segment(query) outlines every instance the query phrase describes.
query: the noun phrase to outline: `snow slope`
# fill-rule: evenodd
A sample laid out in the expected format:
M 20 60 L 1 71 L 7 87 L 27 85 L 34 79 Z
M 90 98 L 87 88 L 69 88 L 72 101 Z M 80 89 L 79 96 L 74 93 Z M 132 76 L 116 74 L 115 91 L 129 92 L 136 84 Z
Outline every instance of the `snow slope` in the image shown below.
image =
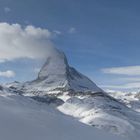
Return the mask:
M 72 116 L 76 118 L 80 121 L 84 123 L 92 126 L 98 128 L 108 131 L 115 134 L 121 135 L 128 138 L 132 139 L 136 136 L 139 136 L 140 124 L 140 113 L 138 113 L 130 109 L 123 104 L 119 102 L 113 98 L 103 93 L 93 93 L 95 94 L 84 96 L 80 96 L 69 97 L 69 99 L 67 99 L 65 103 L 58 107 L 58 111 L 59 110 L 65 114 Z M 62 96 L 61 99 L 63 98 Z
M 115 136 L 115 137 L 112 135 L 96 129 L 85 125 L 78 122 L 70 117 L 63 115 L 52 107 L 42 103 L 37 102 L 27 97 L 22 96 L 13 94 L 14 93 L 0 91 L 0 139 L 3 140 L 94 140 L 122 140 L 122 138 Z

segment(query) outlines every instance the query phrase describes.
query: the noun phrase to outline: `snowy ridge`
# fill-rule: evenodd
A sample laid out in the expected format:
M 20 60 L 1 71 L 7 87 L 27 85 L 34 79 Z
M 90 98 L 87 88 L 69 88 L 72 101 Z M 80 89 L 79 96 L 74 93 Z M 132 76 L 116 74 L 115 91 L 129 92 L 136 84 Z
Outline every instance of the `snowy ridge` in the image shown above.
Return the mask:
M 107 93 L 111 96 L 115 98 L 126 105 L 127 106 L 132 109 L 138 112 L 140 112 L 140 92 L 127 92 L 115 91 L 107 90 Z

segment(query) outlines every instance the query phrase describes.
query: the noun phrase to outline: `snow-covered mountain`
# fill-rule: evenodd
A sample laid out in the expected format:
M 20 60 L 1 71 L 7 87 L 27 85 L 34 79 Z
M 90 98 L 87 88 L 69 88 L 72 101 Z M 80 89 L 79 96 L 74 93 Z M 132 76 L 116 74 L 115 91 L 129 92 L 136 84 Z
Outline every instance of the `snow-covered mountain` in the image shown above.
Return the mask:
M 58 50 L 56 52 L 55 50 L 55 55 L 53 54 L 48 57 L 46 62 L 40 71 L 36 80 L 29 82 L 28 82 L 23 85 L 23 89 L 27 92 L 32 94 L 39 94 L 55 92 L 58 93 L 64 91 L 70 91 L 70 90 L 78 92 L 86 92 L 90 91 L 95 92 L 101 92 L 102 90 L 94 83 L 88 78 L 82 74 L 77 71 L 73 68 L 69 66 L 67 59 L 64 53 Z
M 56 49 L 56 50 L 51 53 L 47 58 L 46 62 L 39 72 L 38 76 L 35 80 L 23 83 L 16 82 L 5 85 L 6 89 L 8 92 L 24 96 L 28 96 L 32 99 L 39 101 L 37 102 L 42 102 L 47 104 L 53 104 L 54 108 L 58 110 L 64 114 L 71 116 L 84 123 L 93 127 L 99 128 L 105 131 L 120 135 L 125 137 L 130 140 L 134 139 L 139 138 L 140 124 L 140 113 L 133 110 L 125 105 L 125 103 L 119 100 L 112 97 L 101 89 L 93 82 L 88 78 L 71 67 L 69 65 L 66 57 L 64 53 Z
M 140 92 L 127 92 L 117 91 L 107 90 L 107 93 L 111 96 L 115 98 L 126 105 L 127 106 L 132 109 L 138 112 L 140 112 Z

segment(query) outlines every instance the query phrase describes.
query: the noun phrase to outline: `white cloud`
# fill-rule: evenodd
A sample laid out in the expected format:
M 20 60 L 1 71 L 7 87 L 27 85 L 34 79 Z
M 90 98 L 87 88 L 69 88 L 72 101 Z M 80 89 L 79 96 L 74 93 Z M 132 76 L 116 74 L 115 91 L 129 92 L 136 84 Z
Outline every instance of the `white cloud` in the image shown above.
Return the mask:
M 6 70 L 8 71 L 0 71 L 0 77 L 4 77 L 9 78 L 15 77 L 15 72 L 10 70 Z
M 140 90 L 140 82 L 133 82 L 135 83 L 130 83 L 118 85 L 102 85 L 99 87 L 105 88 L 118 89 L 135 89 L 139 88 Z
M 50 50 L 53 50 L 53 44 L 51 40 L 52 36 L 52 33 L 47 29 L 37 28 L 33 26 L 29 25 L 25 27 L 20 26 L 22 25 L 16 24 L 0 23 L 0 62 L 10 61 L 15 59 L 24 58 L 34 59 L 38 59 L 46 57 L 49 53 Z
M 119 78 L 116 80 L 127 82 L 140 82 L 140 77 L 127 77 L 123 78 Z
M 76 33 L 76 28 L 72 27 L 68 30 L 68 34 L 69 33 L 71 34 Z
M 59 32 L 61 31 L 55 30 L 52 32 L 57 35 L 61 35 L 63 33 Z
M 4 10 L 7 14 L 8 13 L 12 10 L 8 7 L 5 7 Z
M 101 70 L 103 73 L 111 74 L 124 75 L 133 76 L 140 75 L 140 66 L 128 66 L 126 67 L 117 67 L 109 68 L 105 68 Z

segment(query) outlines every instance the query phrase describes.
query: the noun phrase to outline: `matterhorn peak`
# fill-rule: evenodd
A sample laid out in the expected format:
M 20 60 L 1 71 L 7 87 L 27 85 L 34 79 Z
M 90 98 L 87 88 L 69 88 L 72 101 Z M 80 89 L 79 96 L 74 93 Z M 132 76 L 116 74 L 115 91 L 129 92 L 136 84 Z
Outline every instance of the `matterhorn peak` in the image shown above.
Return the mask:
M 38 75 L 38 79 L 44 79 L 44 78 L 46 79 L 50 77 L 51 76 L 59 76 L 62 77 L 67 75 L 65 75 L 68 70 L 67 67 L 68 69 L 68 64 L 67 59 L 64 53 L 58 50 L 56 51 L 54 52 L 56 53 L 51 53 L 53 54 L 48 56 L 46 61 L 42 68 L 41 69 Z
M 42 91 L 44 94 L 44 90 L 45 92 L 56 91 L 69 91 L 69 90 L 81 92 L 89 92 L 87 91 L 96 92 L 102 92 L 102 90 L 94 83 L 88 78 L 82 74 L 80 73 L 75 69 L 69 66 L 67 59 L 64 53 L 61 51 L 57 49 L 53 49 L 47 58 L 47 59 L 45 63 L 41 69 L 38 75 L 37 79 L 31 82 L 25 83 L 24 87 L 27 88 L 28 86 L 32 87 L 30 90 L 33 88 L 34 91 Z

